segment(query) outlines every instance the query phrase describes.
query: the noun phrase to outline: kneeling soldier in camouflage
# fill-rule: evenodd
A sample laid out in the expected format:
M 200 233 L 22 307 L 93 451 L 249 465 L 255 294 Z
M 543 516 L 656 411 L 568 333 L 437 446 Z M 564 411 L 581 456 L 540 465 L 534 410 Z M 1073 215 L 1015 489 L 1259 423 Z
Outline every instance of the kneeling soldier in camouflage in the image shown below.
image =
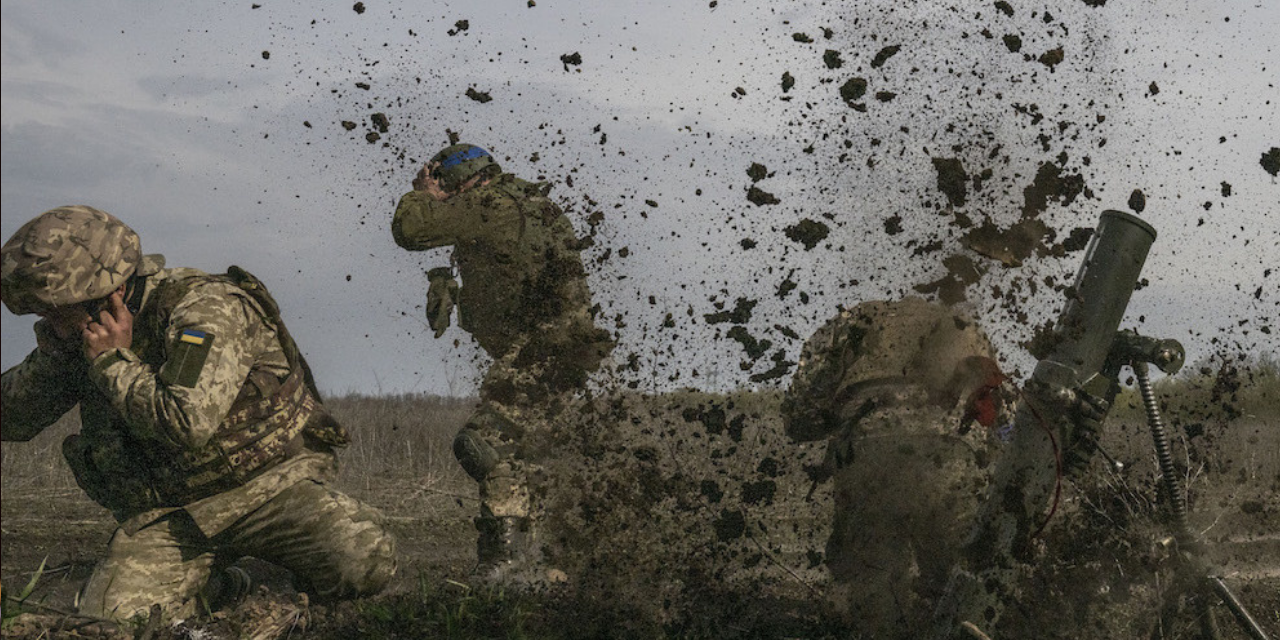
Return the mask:
M 919 613 L 932 610 L 984 493 L 998 449 L 998 432 L 973 426 L 1000 427 L 1010 419 L 1014 391 L 1000 372 L 989 340 L 974 322 L 954 310 L 916 297 L 890 301 L 868 301 L 842 311 L 804 344 L 799 365 L 782 404 L 786 433 L 799 442 L 829 438 L 825 464 L 809 471 L 816 481 L 832 479 L 834 483 L 834 520 L 825 555 L 837 602 L 870 638 L 915 638 L 928 631 L 929 619 Z
M 2 376 L 2 439 L 26 442 L 79 403 L 82 431 L 65 439 L 62 449 L 81 487 L 119 521 L 105 557 L 84 586 L 79 605 L 81 613 L 124 620 L 146 612 L 155 603 L 175 618 L 192 615 L 201 601 L 214 607 L 246 589 L 244 573 L 227 568 L 241 556 L 250 555 L 289 568 L 304 591 L 317 598 L 353 597 L 381 591 L 395 573 L 394 543 L 376 510 L 334 490 L 329 484 L 336 474 L 335 449 L 347 443 L 346 433 L 323 408 L 308 367 L 280 319 L 279 309 L 258 280 L 237 267 L 218 277 L 192 269 L 163 269 L 163 256 L 141 254 L 139 236 L 115 217 L 84 205 L 50 210 L 26 224 L 0 249 L 0 299 L 15 314 L 37 313 L 37 350 Z

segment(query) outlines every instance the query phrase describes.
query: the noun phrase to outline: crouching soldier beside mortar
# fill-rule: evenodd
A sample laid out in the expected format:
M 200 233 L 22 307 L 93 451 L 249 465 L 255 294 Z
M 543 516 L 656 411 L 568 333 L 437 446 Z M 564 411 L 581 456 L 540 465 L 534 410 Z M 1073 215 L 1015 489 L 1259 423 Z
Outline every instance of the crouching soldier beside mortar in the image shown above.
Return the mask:
M 35 326 L 38 348 L 1 378 L 3 441 L 27 441 L 79 404 L 82 431 L 65 439 L 62 448 L 80 486 L 119 520 L 106 554 L 87 582 L 79 599 L 80 613 L 121 620 L 144 614 L 155 604 L 175 618 L 234 602 L 248 590 L 247 574 L 230 564 L 248 554 L 292 570 L 299 588 L 315 598 L 345 598 L 379 592 L 395 573 L 394 545 L 377 511 L 331 488 L 336 471 L 335 449 L 346 443 L 346 433 L 321 404 L 310 371 L 280 319 L 276 305 L 257 278 L 235 267 L 217 277 L 192 269 L 165 269 L 162 255 L 141 255 L 139 237 L 117 218 L 88 206 L 68 206 L 49 211 L 26 223 L 0 250 L 0 297 L 12 313 L 41 315 Z
M 972 320 L 949 308 L 917 298 L 866 302 L 841 312 L 805 342 L 796 374 L 782 404 L 786 432 L 798 442 L 829 438 L 823 466 L 809 470 L 816 483 L 830 478 L 834 484 L 834 521 L 824 560 L 836 584 L 836 602 L 871 638 L 916 638 L 929 629 L 927 612 L 942 593 L 947 576 L 985 490 L 998 446 L 998 427 L 1007 423 L 1012 397 L 987 338 Z
M 533 481 L 539 474 L 538 451 L 553 423 L 613 348 L 608 332 L 595 326 L 594 313 L 580 253 L 583 246 L 561 208 L 546 197 L 549 185 L 533 184 L 503 172 L 488 151 L 472 145 L 458 143 L 437 153 L 419 172 L 410 191 L 400 199 L 391 227 L 396 244 L 408 250 L 453 246 L 452 260 L 463 283 L 459 288 L 451 266 L 430 270 L 426 312 L 437 339 L 446 331 L 456 302 L 459 328 L 470 333 L 493 361 L 480 384 L 480 406 L 454 440 L 454 453 L 465 470 L 479 483 L 480 500 L 477 576 L 482 580 L 532 582 L 544 579 L 537 525 L 540 520 L 540 490 Z

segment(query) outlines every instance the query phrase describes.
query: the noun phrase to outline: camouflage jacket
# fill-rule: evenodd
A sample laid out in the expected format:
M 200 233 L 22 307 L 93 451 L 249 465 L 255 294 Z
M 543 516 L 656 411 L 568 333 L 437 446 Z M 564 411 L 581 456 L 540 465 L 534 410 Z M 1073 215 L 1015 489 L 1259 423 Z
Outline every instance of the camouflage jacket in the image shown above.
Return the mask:
M 246 397 L 271 395 L 292 373 L 275 328 L 258 303 L 236 284 L 200 277 L 176 299 L 164 300 L 163 292 L 180 280 L 205 274 L 193 269 L 163 269 L 163 257 L 147 255 L 137 273 L 146 277 L 130 348 L 109 351 L 88 364 L 78 349 L 61 352 L 41 346 L 1 377 L 3 440 L 29 440 L 79 403 L 82 431 L 64 441 L 64 451 L 82 487 L 120 520 L 138 526 L 180 506 L 211 536 L 300 478 L 325 476 L 334 463 L 330 454 L 296 456 L 257 475 L 186 500 L 171 471 L 210 454 L 211 441 Z
M 836 435 L 839 439 L 856 438 L 881 424 L 871 418 L 899 412 L 897 406 L 913 411 L 931 406 L 939 417 L 946 415 L 954 424 L 929 425 L 928 431 L 957 432 L 970 407 L 986 409 L 977 401 L 1002 403 L 1003 397 L 987 398 L 1002 381 L 988 379 L 996 357 L 987 338 L 972 321 L 943 306 L 912 297 L 900 300 L 866 302 L 842 311 L 815 333 L 802 348 L 800 361 L 782 405 L 786 431 L 794 440 L 805 441 Z M 974 416 L 987 422 L 987 416 Z
M 528 342 L 546 343 L 539 348 L 547 353 L 573 350 L 572 345 L 593 344 L 597 354 L 612 347 L 607 331 L 595 327 L 591 298 L 580 253 L 583 246 L 560 207 L 546 197 L 541 187 L 505 173 L 488 183 L 439 202 L 422 192 L 412 191 L 401 197 L 391 227 L 397 245 L 413 251 L 450 246 L 463 283 L 458 295 L 459 326 L 472 334 L 483 349 L 496 359 L 516 349 L 528 349 Z

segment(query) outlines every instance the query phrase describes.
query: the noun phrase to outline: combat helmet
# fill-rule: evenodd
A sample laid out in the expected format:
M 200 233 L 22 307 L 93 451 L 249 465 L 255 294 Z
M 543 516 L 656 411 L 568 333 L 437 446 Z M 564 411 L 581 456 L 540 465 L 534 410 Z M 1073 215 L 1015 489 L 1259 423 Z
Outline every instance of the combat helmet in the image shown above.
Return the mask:
M 139 236 L 115 216 L 88 206 L 72 205 L 49 210 L 23 225 L 0 249 L 0 298 L 11 312 L 17 315 L 43 312 L 53 308 L 104 298 L 109 295 L 135 273 L 142 259 Z
M 431 158 L 429 164 L 438 165 L 431 174 L 446 192 L 453 192 L 477 174 L 489 167 L 495 167 L 494 171 L 500 171 L 500 167 L 489 152 L 480 147 L 468 144 L 455 144 L 444 149 Z

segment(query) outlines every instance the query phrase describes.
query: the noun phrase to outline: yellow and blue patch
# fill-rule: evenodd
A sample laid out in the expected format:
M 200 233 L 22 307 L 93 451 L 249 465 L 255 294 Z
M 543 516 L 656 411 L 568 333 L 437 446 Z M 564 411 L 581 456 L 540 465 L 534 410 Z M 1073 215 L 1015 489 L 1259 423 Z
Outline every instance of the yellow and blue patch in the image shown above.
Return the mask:
M 166 384 L 191 388 L 196 386 L 199 381 L 201 372 L 208 359 L 215 338 L 213 334 L 193 329 L 184 329 L 179 333 L 168 351 L 166 362 L 162 365 L 159 376 L 160 380 Z
M 188 330 L 183 330 L 179 337 L 179 342 L 200 346 L 198 345 L 203 345 L 206 339 L 206 333 L 197 330 L 187 329 Z

